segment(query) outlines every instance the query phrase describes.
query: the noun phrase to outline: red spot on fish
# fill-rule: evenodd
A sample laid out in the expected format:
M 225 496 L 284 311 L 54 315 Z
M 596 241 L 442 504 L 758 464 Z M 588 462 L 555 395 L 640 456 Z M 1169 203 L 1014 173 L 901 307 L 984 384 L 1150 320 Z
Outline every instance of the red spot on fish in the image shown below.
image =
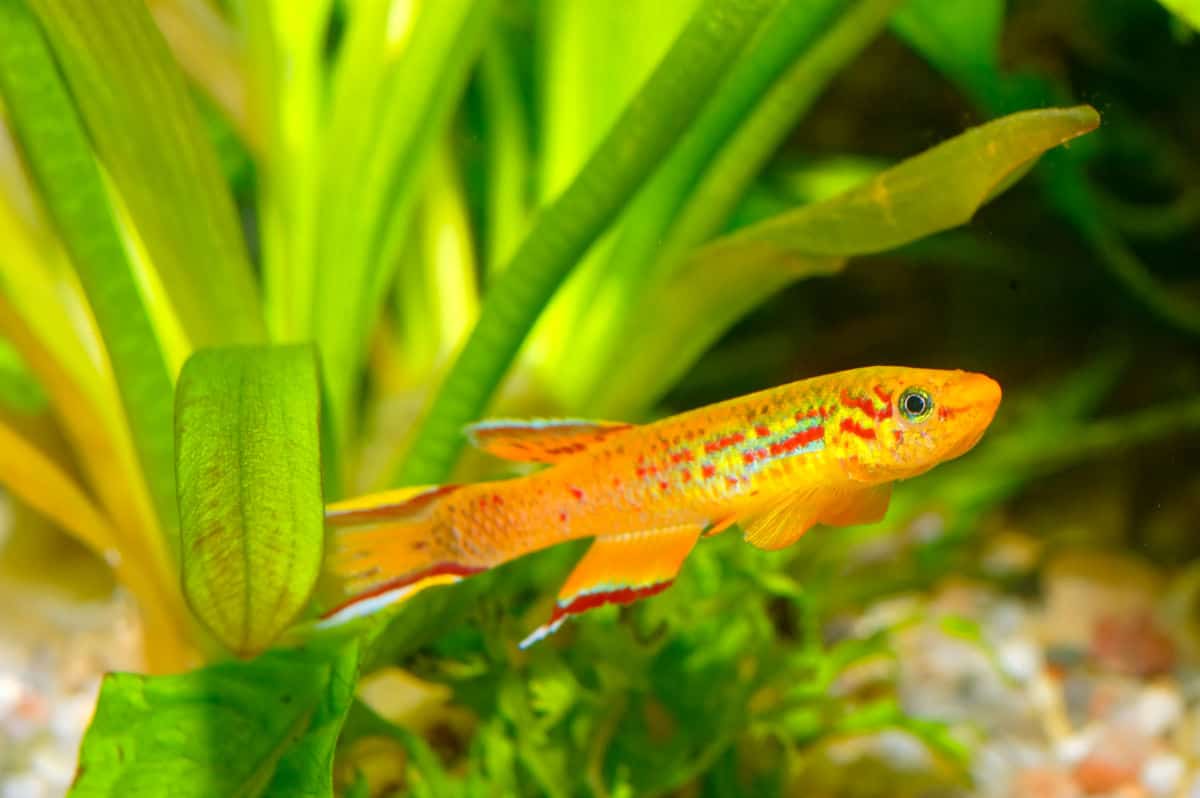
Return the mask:
M 643 467 L 639 467 L 635 469 L 636 476 L 640 479 L 645 477 L 646 473 L 646 469 L 642 468 Z
M 880 400 L 880 401 L 886 405 L 890 405 L 893 395 L 891 392 L 885 391 L 881 385 L 876 385 L 873 389 L 874 393 Z
M 795 421 L 802 421 L 820 416 L 824 417 L 825 413 L 825 408 L 816 408 L 808 411 L 797 411 L 794 415 Z
M 702 476 L 707 479 L 715 475 L 716 471 L 715 466 L 705 462 L 702 466 Z
M 760 437 L 770 437 L 771 431 L 769 427 L 765 425 L 756 425 L 755 430 L 756 434 Z
M 658 484 L 661 491 L 667 491 L 669 488 L 669 483 L 661 479 Z
M 823 438 L 825 428 L 821 425 L 816 425 L 796 433 L 770 447 L 770 455 L 777 456 L 790 453 Z
M 492 501 L 493 505 L 497 505 L 498 506 L 503 505 L 504 501 L 503 501 L 502 497 L 496 494 L 492 494 Z
M 893 433 L 896 443 L 902 444 L 904 440 L 904 435 L 903 430 L 899 429 L 894 429 Z
M 574 486 L 568 486 L 569 492 L 573 495 L 576 500 L 581 501 L 584 499 L 584 494 L 582 490 Z
M 612 481 L 613 487 L 618 489 L 621 485 L 621 481 L 618 477 L 614 477 Z
M 652 596 L 664 590 L 672 584 L 674 580 L 670 579 L 652 585 L 637 587 L 626 587 L 610 591 L 589 593 L 575 597 L 565 604 L 560 604 L 555 609 L 549 622 L 550 626 L 565 616 L 579 614 L 591 609 L 611 603 L 627 604 L 640 599 Z
M 741 443 L 745 441 L 745 436 L 740 432 L 731 435 L 722 437 L 716 441 L 710 441 L 705 444 L 705 451 L 710 454 L 718 452 L 722 450 Z
M 566 522 L 568 517 L 566 513 L 564 512 L 560 512 L 558 517 L 560 522 Z
M 852 419 L 844 419 L 841 423 L 840 427 L 843 432 L 853 434 L 865 440 L 876 440 L 876 431 L 872 428 L 864 428 Z
M 735 477 L 729 476 L 727 475 L 725 478 L 727 485 L 734 486 L 738 484 L 739 480 Z
M 487 503 L 487 501 L 486 497 L 480 497 L 478 501 L 479 506 L 482 508 L 482 507 L 486 507 Z
M 874 403 L 868 397 L 857 397 L 850 395 L 847 391 L 843 391 L 841 399 L 843 406 L 859 410 L 868 418 L 876 420 L 881 420 L 890 417 L 892 412 L 892 408 L 890 402 L 882 409 L 876 410 Z
M 692 472 L 689 470 L 684 470 L 682 473 L 682 479 L 684 483 L 689 483 L 692 479 Z
M 956 408 L 940 405 L 938 406 L 938 414 L 939 420 L 946 420 L 956 415 L 961 412 L 964 408 Z

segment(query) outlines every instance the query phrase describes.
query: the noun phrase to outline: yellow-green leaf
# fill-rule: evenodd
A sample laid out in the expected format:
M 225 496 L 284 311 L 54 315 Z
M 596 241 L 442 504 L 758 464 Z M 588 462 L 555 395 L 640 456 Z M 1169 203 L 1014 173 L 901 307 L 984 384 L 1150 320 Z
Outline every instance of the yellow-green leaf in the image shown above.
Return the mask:
M 317 579 L 323 548 L 323 511 L 318 420 L 320 409 L 315 354 L 307 344 L 275 347 L 242 347 L 201 350 L 184 365 L 177 393 L 176 440 L 184 594 L 193 610 L 223 644 L 244 656 L 265 649 L 294 619 L 307 602 Z
M 1089 106 L 1019 112 L 973 128 L 879 174 L 862 185 L 830 199 L 785 212 L 708 244 L 692 253 L 675 272 L 646 293 L 622 339 L 628 342 L 612 370 L 621 376 L 599 387 L 585 413 L 621 417 L 660 395 L 726 328 L 770 295 L 798 279 L 838 272 L 849 257 L 884 251 L 968 222 L 979 207 L 1022 175 L 1046 151 L 1097 127 L 1100 116 Z
M 256 342 L 264 338 L 264 326 L 249 261 L 231 196 L 224 180 L 214 148 L 205 135 L 185 79 L 142 0 L 109 0 L 81 3 L 70 0 L 27 0 L 43 27 L 99 155 L 127 205 L 153 265 L 189 340 L 197 346 Z M 175 211 L 164 211 L 163 201 L 172 200 Z

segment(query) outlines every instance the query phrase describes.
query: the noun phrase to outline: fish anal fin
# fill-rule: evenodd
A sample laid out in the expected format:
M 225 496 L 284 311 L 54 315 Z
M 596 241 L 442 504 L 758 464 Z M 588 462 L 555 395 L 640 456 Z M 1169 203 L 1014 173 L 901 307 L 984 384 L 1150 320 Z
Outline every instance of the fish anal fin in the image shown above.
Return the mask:
M 555 609 L 549 621 L 530 634 L 520 645 L 526 648 L 552 634 L 569 618 L 603 605 L 616 603 L 625 604 L 653 595 L 669 587 L 703 530 L 700 525 L 686 525 L 633 533 L 598 537 L 570 575 L 558 595 Z
M 494 456 L 513 461 L 550 463 L 559 461 L 584 451 L 613 433 L 632 428 L 631 424 L 620 422 L 592 421 L 572 419 L 547 419 L 543 420 L 490 420 L 468 426 L 465 431 L 468 437 L 476 447 Z
M 818 522 L 833 526 L 851 526 L 878 522 L 885 517 L 889 505 L 892 489 L 892 482 L 844 492 L 837 501 L 831 502 L 819 516 Z

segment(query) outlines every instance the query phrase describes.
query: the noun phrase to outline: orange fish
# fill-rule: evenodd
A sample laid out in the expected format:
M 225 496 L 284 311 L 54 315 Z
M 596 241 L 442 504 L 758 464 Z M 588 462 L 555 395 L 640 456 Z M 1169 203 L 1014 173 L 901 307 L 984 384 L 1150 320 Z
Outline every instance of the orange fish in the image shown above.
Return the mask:
M 606 603 L 627 603 L 667 589 L 698 539 L 740 523 L 746 541 L 762 549 L 779 549 L 792 543 L 814 524 L 845 526 L 879 521 L 885 514 L 893 481 L 914 476 L 972 449 L 989 425 L 1001 399 L 1000 385 L 984 374 L 883 366 L 856 369 L 793 383 L 676 415 L 647 425 L 575 420 L 485 421 L 466 430 L 477 447 L 504 459 L 549 464 L 546 468 L 519 478 L 475 484 L 404 488 L 329 505 L 325 518 L 335 532 L 327 566 L 343 589 L 342 601 L 324 615 L 321 626 L 336 625 L 402 600 L 427 587 L 453 582 L 532 552 L 575 538 L 595 539 L 560 591 L 552 617 L 522 642 L 523 648 L 556 631 L 567 618 Z

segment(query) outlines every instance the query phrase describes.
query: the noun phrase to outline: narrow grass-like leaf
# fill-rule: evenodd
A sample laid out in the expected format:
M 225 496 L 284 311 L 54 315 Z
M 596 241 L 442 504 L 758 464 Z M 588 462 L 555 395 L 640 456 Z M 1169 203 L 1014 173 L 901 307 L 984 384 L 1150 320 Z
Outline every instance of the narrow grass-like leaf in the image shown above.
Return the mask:
M 178 676 L 148 677 L 129 674 L 110 674 L 103 683 L 94 720 L 81 746 L 78 776 L 70 793 L 73 798 L 148 798 L 167 795 L 183 798 L 252 798 L 258 795 L 311 797 L 332 795 L 331 775 L 334 741 L 353 696 L 357 657 L 354 647 L 333 654 L 299 651 L 273 652 L 251 662 L 227 662 Z
M 174 529 L 176 515 L 172 461 L 172 383 L 149 317 L 87 136 L 35 19 L 21 0 L 0 0 L 0 79 L 0 85 L 27 162 L 75 266 L 101 330 L 121 395 L 122 402 L 156 510 L 166 529 Z
M 771 0 L 708 1 L 700 6 L 663 60 L 568 189 L 546 209 L 488 295 L 475 329 L 445 380 L 430 411 L 419 428 L 413 446 L 399 476 L 399 482 L 438 482 L 446 476 L 462 446 L 461 428 L 482 413 L 534 322 L 571 268 L 610 223 L 672 147 L 703 106 L 706 94 L 696 88 L 714 85 L 775 3 Z
M 8 341 L 0 339 L 0 406 L 25 414 L 37 413 L 45 409 L 47 402 L 46 394 L 37 382 L 18 352 Z
M 201 350 L 188 361 L 181 374 L 177 404 L 177 475 L 180 488 L 181 550 L 184 593 L 194 612 L 226 647 L 243 656 L 264 650 L 302 610 L 316 584 L 324 538 L 319 432 L 319 391 L 314 352 L 307 344 L 269 348 L 247 347 Z
M 296 3 L 285 0 L 250 0 L 239 3 L 248 45 L 248 86 L 253 127 L 260 131 L 265 145 L 259 156 L 259 208 L 263 269 L 264 299 L 267 322 L 274 337 L 281 340 L 304 339 L 309 328 L 315 270 L 320 192 L 321 154 L 320 120 L 322 113 L 326 29 L 329 23 L 330 0 Z
M 208 96 L 235 128 L 248 150 L 259 152 L 263 149 L 262 133 L 249 114 L 245 71 L 243 64 L 242 42 L 217 8 L 205 0 L 148 0 L 147 5 L 158 27 L 184 71 Z
M 848 257 L 883 251 L 968 221 L 982 203 L 1047 150 L 1097 127 L 1100 118 L 1089 106 L 1022 112 L 982 125 L 884 171 L 865 184 L 833 198 L 773 217 L 705 246 L 690 256 L 677 272 L 648 292 L 633 319 L 655 318 L 653 327 L 630 326 L 623 335 L 622 379 L 599 387 L 587 412 L 620 417 L 661 394 L 726 328 L 752 307 L 793 280 L 838 271 Z
M 72 0 L 26 0 L 41 21 L 104 165 L 119 189 L 187 337 L 196 346 L 255 342 L 265 335 L 257 295 L 233 205 L 212 146 L 206 137 L 185 80 L 142 0 L 106 0 L 100 3 L 79 3 Z M 187 211 L 165 212 L 163 202 L 169 200 Z
M 351 424 L 352 407 L 368 337 L 375 324 L 411 223 L 413 205 L 421 190 L 432 151 L 440 139 L 482 45 L 492 4 L 489 0 L 443 0 L 437 3 L 421 3 L 410 34 L 394 64 L 388 64 L 372 106 L 380 110 L 374 117 L 360 107 L 334 108 L 335 122 L 343 112 L 357 129 L 348 142 L 331 134 L 323 195 L 322 226 L 313 305 L 313 333 L 320 346 L 324 376 L 328 381 L 338 440 L 344 442 Z M 361 99 L 357 92 L 348 90 L 345 101 Z M 386 36 L 386 29 L 374 31 L 376 37 Z
M 573 304 L 563 323 L 548 330 L 543 323 L 538 333 L 571 341 L 553 351 L 559 355 L 547 366 L 567 407 L 580 407 L 595 390 L 597 383 L 613 379 L 612 359 L 623 357 L 624 342 L 611 331 L 627 324 L 642 291 L 656 274 L 678 262 L 681 244 L 663 248 L 683 209 L 703 203 L 691 203 L 691 193 L 702 189 L 701 182 L 713 182 L 730 197 L 737 197 L 787 130 L 791 129 L 821 88 L 882 26 L 890 7 L 870 9 L 878 19 L 863 20 L 861 13 L 847 14 L 848 0 L 791 0 L 776 11 L 715 91 L 714 97 L 624 215 L 613 245 L 598 271 L 602 285 L 572 294 Z M 814 47 L 828 49 L 827 39 L 836 41 L 838 59 L 820 59 L 825 70 L 810 70 L 805 52 Z M 735 164 L 738 175 L 729 174 L 728 167 L 710 181 L 705 178 L 715 158 L 719 164 Z M 706 219 L 723 221 L 724 213 L 718 208 L 706 207 Z M 724 157 L 721 152 L 730 146 L 738 150 L 736 156 Z M 746 139 L 751 138 L 757 148 L 754 154 L 747 152 Z M 846 28 L 854 29 L 853 37 L 838 36 Z M 715 232 L 705 228 L 704 237 Z
M 1196 31 L 1200 32 L 1200 0 L 1159 0 L 1160 4 L 1169 10 L 1180 19 L 1189 25 Z
M 127 550 L 118 554 L 120 535 L 73 478 L 53 458 L 0 417 L 0 483 L 11 494 L 70 533 L 98 555 L 114 562 L 118 577 L 132 593 L 143 613 L 143 624 L 147 642 L 146 653 L 148 667 L 155 670 L 174 670 L 186 667 L 195 662 L 195 650 L 188 638 L 189 624 L 174 585 L 161 580 L 162 570 L 154 559 L 157 551 Z

